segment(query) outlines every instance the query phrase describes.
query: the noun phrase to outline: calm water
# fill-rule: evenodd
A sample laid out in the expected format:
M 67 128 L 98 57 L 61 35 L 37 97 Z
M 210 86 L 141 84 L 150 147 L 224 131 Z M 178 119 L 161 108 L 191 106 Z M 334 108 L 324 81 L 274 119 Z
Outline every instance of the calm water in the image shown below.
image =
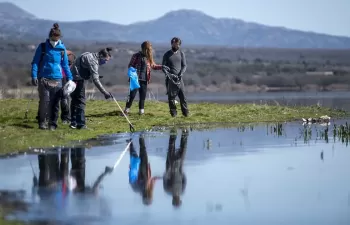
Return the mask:
M 350 92 L 274 92 L 252 93 L 241 93 L 233 92 L 231 93 L 188 93 L 187 98 L 190 103 L 199 102 L 233 103 L 258 103 L 268 104 L 295 105 L 313 105 L 318 104 L 327 107 L 342 109 L 350 111 Z M 166 101 L 167 96 L 163 93 L 159 93 L 155 90 L 148 90 L 148 99 L 157 99 L 161 101 Z M 119 100 L 125 99 L 126 95 L 127 94 L 116 94 Z M 97 98 L 101 97 L 100 95 L 96 95 Z M 135 98 L 138 99 L 138 96 Z
M 144 157 L 146 152 L 151 169 L 152 176 L 164 176 L 167 157 L 172 160 L 177 156 L 179 165 L 183 155 L 183 173 L 186 178 L 186 185 L 178 187 L 180 199 L 183 203 L 178 207 L 173 207 L 173 195 L 165 191 L 162 178 L 155 181 L 152 204 L 148 205 L 143 204 L 142 195 L 131 188 L 128 176 L 130 157 L 128 150 L 113 172 L 105 174 L 96 194 L 53 191 L 44 193 L 33 188 L 33 174 L 31 163 L 35 174 L 39 177 L 38 155 L 28 154 L 1 160 L 0 167 L 1 190 L 25 190 L 25 202 L 30 203 L 28 211 L 15 213 L 9 219 L 17 218 L 26 221 L 53 221 L 57 224 L 183 224 L 275 224 L 322 225 L 350 224 L 350 150 L 345 143 L 333 138 L 330 130 L 328 142 L 320 137 L 324 127 L 313 125 L 311 129 L 311 137 L 305 138 L 302 125 L 298 123 L 283 124 L 283 129 L 275 133 L 272 125 L 260 125 L 243 129 L 232 128 L 228 129 L 190 130 L 186 132 L 177 129 L 177 135 L 169 135 L 169 131 L 148 133 L 141 134 L 137 133 L 132 137 L 133 149 Z M 128 133 L 104 138 L 103 145 L 87 149 L 81 148 L 61 149 L 61 154 L 53 153 L 39 156 L 41 160 L 51 160 L 50 166 L 58 154 L 62 160 L 70 158 L 69 173 L 75 174 L 79 186 L 92 186 L 96 180 L 105 170 L 106 165 L 112 167 L 127 145 Z M 84 171 L 82 166 L 77 169 L 76 163 L 83 162 L 84 157 L 86 162 Z M 169 150 L 175 145 L 175 156 Z M 173 190 L 178 189 L 172 185 Z

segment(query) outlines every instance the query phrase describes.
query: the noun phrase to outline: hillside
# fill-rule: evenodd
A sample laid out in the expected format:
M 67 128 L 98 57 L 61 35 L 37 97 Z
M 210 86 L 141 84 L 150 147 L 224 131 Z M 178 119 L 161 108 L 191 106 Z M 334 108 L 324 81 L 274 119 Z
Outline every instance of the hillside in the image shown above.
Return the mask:
M 295 48 L 335 48 L 339 49 L 343 48 L 350 49 L 350 37 L 341 37 L 294 30 L 278 27 L 271 27 L 255 23 L 251 23 L 236 19 L 220 19 L 209 16 L 199 11 L 193 10 L 180 10 L 170 12 L 157 19 L 128 25 L 123 25 L 100 21 L 68 22 L 60 22 L 64 35 L 65 39 L 93 41 L 116 41 L 141 42 L 147 39 L 155 43 L 169 43 L 169 39 L 173 36 L 180 36 L 186 45 L 196 45 L 262 47 Z M 50 28 L 55 21 L 40 19 L 11 3 L 0 3 L 0 39 L 10 40 L 11 39 L 20 39 L 24 37 L 33 39 L 46 37 Z

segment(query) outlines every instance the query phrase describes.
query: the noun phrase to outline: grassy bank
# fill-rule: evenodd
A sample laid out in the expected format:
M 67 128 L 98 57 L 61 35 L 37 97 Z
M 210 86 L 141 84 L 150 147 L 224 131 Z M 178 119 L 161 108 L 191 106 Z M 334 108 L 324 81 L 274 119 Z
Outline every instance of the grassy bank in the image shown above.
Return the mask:
M 31 101 L 29 105 L 28 121 L 24 120 L 28 100 L 7 99 L 0 101 L 0 153 L 10 152 L 16 150 L 24 150 L 30 147 L 49 147 L 53 145 L 66 144 L 74 140 L 83 140 L 95 137 L 101 134 L 105 134 L 129 131 L 129 127 L 125 119 L 119 115 L 120 112 L 116 105 L 113 101 L 102 101 L 92 100 L 87 102 L 86 114 L 87 120 L 88 130 L 75 130 L 69 129 L 68 125 L 59 124 L 59 128 L 55 131 L 45 131 L 39 130 L 35 118 L 37 111 L 37 101 Z M 222 122 L 226 123 L 233 122 L 266 122 L 299 120 L 303 117 L 315 117 L 323 115 L 328 115 L 332 117 L 345 117 L 347 112 L 314 106 L 310 107 L 289 107 L 248 104 L 231 105 L 206 103 L 188 105 L 192 114 L 187 118 L 182 117 L 181 112 L 177 118 L 170 117 L 169 111 L 167 103 L 147 101 L 145 106 L 146 114 L 142 116 L 137 115 L 138 109 L 137 102 L 133 105 L 130 117 L 131 122 L 134 124 L 136 130 L 141 130 L 149 128 L 153 126 L 172 125 L 188 123 Z M 125 102 L 118 102 L 124 108 Z

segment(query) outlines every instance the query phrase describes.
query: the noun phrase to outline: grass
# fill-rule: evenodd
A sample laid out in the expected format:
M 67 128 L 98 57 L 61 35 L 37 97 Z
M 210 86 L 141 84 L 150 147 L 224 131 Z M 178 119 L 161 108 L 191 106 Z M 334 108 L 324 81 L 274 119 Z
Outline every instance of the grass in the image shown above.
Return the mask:
M 28 121 L 24 120 L 28 100 L 22 99 L 6 99 L 0 101 L 0 153 L 7 153 L 19 150 L 26 150 L 30 147 L 34 148 L 45 147 L 51 147 L 54 145 L 69 144 L 70 141 L 84 140 L 95 137 L 102 134 L 109 134 L 129 131 L 129 127 L 124 117 L 118 115 L 121 113 L 117 106 L 113 101 L 91 100 L 87 101 L 86 115 L 88 130 L 75 130 L 69 129 L 68 125 L 59 124 L 58 130 L 54 131 L 39 130 L 35 119 L 37 111 L 37 101 L 31 101 L 29 105 Z M 271 105 L 243 104 L 236 104 L 232 105 L 226 104 L 202 103 L 198 104 L 189 104 L 191 115 L 187 118 L 183 117 L 178 109 L 179 114 L 177 118 L 172 118 L 169 113 L 168 104 L 163 102 L 150 101 L 146 101 L 145 109 L 146 113 L 144 116 L 139 116 L 137 101 L 133 105 L 129 119 L 133 123 L 136 130 L 143 130 L 152 128 L 154 126 L 170 126 L 182 124 L 186 124 L 218 122 L 226 124 L 230 123 L 261 122 L 280 122 L 296 120 L 301 120 L 301 118 L 318 117 L 323 115 L 327 115 L 333 117 L 344 117 L 348 115 L 345 111 L 337 110 L 315 106 L 303 107 Z M 120 106 L 124 108 L 126 102 L 119 102 Z

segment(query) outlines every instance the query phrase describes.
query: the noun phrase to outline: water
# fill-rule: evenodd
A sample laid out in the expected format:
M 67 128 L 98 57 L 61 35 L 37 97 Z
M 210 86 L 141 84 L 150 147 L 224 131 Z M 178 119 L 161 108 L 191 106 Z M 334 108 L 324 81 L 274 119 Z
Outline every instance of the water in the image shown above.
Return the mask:
M 30 204 L 27 212 L 14 213 L 9 219 L 17 218 L 26 221 L 53 221 L 57 224 L 179 224 L 274 224 L 323 225 L 350 224 L 350 150 L 347 144 L 332 136 L 330 130 L 328 141 L 321 138 L 324 127 L 317 125 L 311 127 L 311 138 L 305 138 L 303 128 L 300 123 L 283 124 L 282 129 L 274 132 L 273 125 L 262 124 L 253 127 L 237 128 L 220 128 L 205 130 L 189 130 L 185 132 L 177 129 L 177 135 L 170 136 L 168 131 L 139 134 L 133 136 L 133 146 L 138 154 L 140 150 L 140 137 L 144 136 L 144 141 L 151 169 L 152 176 L 164 176 L 169 143 L 177 149 L 184 151 L 183 172 L 187 178 L 184 193 L 179 195 L 182 202 L 181 207 L 173 207 L 173 196 L 165 192 L 162 179 L 155 181 L 152 204 L 148 205 L 143 204 L 142 196 L 130 187 L 128 175 L 130 155 L 128 151 L 113 172 L 106 173 L 96 194 L 68 193 L 64 197 L 59 193 L 40 200 L 33 190 L 31 162 L 35 173 L 39 174 L 38 155 L 28 154 L 1 160 L 0 167 L 0 180 L 7 181 L 0 184 L 0 190 L 25 190 L 24 200 Z M 92 186 L 98 176 L 105 171 L 106 166 L 112 167 L 127 145 L 128 135 L 123 134 L 104 139 L 104 144 L 90 149 L 67 149 L 71 153 L 84 152 L 86 161 L 85 174 L 85 186 Z

